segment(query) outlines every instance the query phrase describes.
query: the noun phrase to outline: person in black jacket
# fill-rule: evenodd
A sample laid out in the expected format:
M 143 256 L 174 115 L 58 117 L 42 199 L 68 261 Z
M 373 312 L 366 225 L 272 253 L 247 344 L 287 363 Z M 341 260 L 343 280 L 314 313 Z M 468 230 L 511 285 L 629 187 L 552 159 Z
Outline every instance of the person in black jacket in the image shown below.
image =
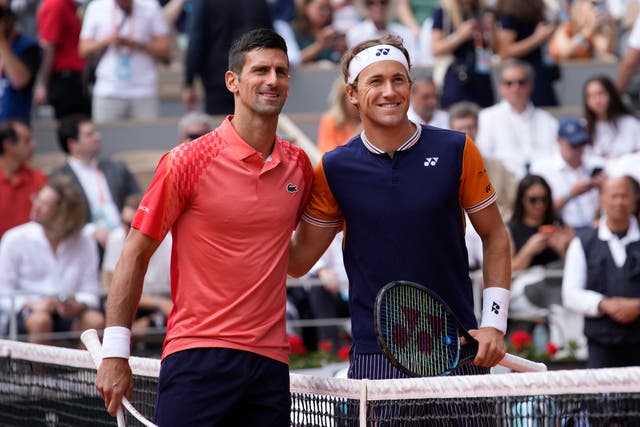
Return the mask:
M 141 192 L 134 176 L 122 162 L 99 157 L 101 149 L 101 137 L 94 124 L 88 117 L 80 115 L 71 115 L 63 119 L 60 123 L 57 130 L 59 143 L 63 151 L 68 154 L 67 162 L 51 172 L 50 176 L 55 176 L 63 174 L 70 175 L 75 182 L 81 189 L 88 209 L 86 217 L 101 248 L 104 248 L 109 231 L 120 225 L 120 212 L 123 208 L 126 197 Z
M 191 0 L 191 20 L 187 30 L 189 41 L 185 61 L 185 78 L 182 96 L 184 106 L 189 111 L 197 109 L 198 98 L 194 86 L 196 75 L 200 78 L 204 91 L 204 111 L 211 115 L 221 115 L 232 114 L 234 107 L 234 97 L 226 88 L 224 75 L 228 68 L 227 57 L 232 41 L 248 31 L 258 28 L 272 28 L 272 19 L 266 0 Z

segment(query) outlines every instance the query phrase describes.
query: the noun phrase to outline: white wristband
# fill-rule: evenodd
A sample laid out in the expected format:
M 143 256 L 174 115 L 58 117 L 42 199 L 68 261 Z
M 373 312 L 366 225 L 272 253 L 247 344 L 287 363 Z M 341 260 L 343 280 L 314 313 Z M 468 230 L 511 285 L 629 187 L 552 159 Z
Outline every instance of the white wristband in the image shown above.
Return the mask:
M 114 358 L 112 357 L 129 359 L 130 355 L 130 344 L 131 330 L 125 327 L 119 326 L 106 327 L 104 332 L 101 355 L 103 359 L 106 358 Z
M 506 333 L 509 303 L 510 297 L 510 291 L 503 288 L 493 286 L 495 287 L 488 287 L 483 290 L 483 303 L 482 318 L 480 328 L 492 327 Z

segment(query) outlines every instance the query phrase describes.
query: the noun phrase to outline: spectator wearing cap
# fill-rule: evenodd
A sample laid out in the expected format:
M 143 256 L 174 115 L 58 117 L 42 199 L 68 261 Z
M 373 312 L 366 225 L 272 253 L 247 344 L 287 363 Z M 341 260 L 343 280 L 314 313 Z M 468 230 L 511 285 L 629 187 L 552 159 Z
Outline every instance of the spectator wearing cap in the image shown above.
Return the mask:
M 598 190 L 605 178 L 602 167 L 585 155 L 585 148 L 590 140 L 585 124 L 576 117 L 567 117 L 560 121 L 558 131 L 557 142 L 559 150 L 551 159 L 542 159 L 532 164 L 531 172 L 543 176 L 552 189 L 554 209 L 561 215 L 564 222 L 572 226 L 577 233 L 590 228 L 597 215 L 598 209 Z

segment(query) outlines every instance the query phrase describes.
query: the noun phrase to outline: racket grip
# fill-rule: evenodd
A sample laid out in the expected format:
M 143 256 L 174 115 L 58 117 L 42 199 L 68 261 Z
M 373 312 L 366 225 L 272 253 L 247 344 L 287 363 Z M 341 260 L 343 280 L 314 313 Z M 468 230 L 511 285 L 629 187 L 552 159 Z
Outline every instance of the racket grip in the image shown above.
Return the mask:
M 531 361 L 527 359 L 507 353 L 506 353 L 504 357 L 499 364 L 514 371 L 521 372 L 542 372 L 547 371 L 547 367 L 544 363 Z
M 96 329 L 89 329 L 84 331 L 81 335 L 81 340 L 89 352 L 97 369 L 99 367 L 102 359 L 101 354 L 101 345 Z
M 101 345 L 96 329 L 87 329 L 81 335 L 81 340 L 89 352 L 97 369 L 100 365 L 102 360 L 101 353 Z M 139 421 L 144 425 L 150 427 L 158 427 L 148 420 L 139 412 L 135 409 L 126 396 L 122 396 L 122 405 Z M 124 420 L 124 413 L 121 406 L 117 414 L 117 423 L 118 427 L 125 427 Z

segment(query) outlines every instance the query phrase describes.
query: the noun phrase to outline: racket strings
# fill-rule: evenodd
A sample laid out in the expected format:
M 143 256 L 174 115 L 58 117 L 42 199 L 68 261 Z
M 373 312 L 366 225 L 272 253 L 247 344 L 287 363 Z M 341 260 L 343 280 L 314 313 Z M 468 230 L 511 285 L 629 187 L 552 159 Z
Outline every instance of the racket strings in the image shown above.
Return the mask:
M 451 330 L 446 310 L 439 302 L 420 291 L 409 287 L 388 294 L 382 307 L 381 316 L 384 320 L 383 330 L 387 347 L 399 365 L 417 375 L 428 376 L 438 375 L 449 372 L 457 364 L 457 330 Z

